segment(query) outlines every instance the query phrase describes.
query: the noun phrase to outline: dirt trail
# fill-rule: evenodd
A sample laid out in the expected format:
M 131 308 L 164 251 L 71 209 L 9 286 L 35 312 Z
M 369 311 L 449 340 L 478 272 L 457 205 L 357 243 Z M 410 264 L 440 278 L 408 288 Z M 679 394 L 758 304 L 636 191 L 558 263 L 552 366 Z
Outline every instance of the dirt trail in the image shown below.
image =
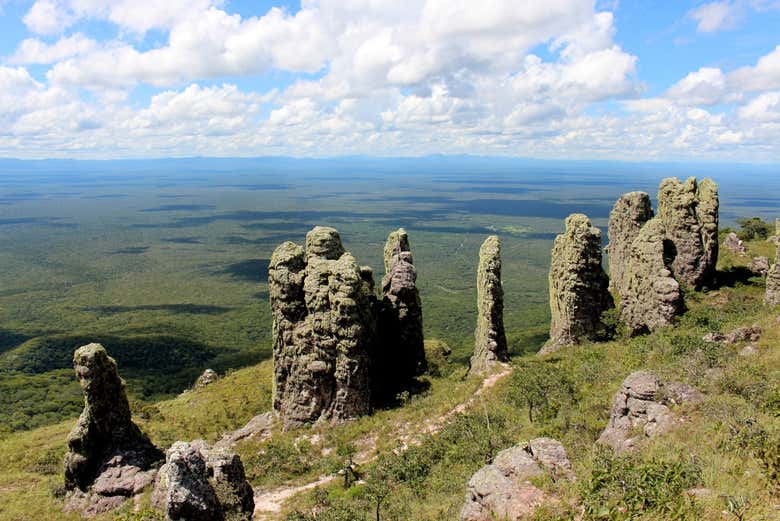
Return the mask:
M 511 373 L 511 366 L 501 363 L 501 370 L 487 376 L 473 395 L 466 401 L 457 405 L 442 415 L 428 420 L 422 426 L 406 423 L 401 425 L 397 433 L 397 438 L 402 442 L 398 451 L 403 452 L 411 446 L 419 445 L 425 437 L 439 432 L 451 418 L 470 409 L 482 395 Z M 315 481 L 300 485 L 282 487 L 271 490 L 255 490 L 255 509 L 253 519 L 257 521 L 271 521 L 281 510 L 286 501 L 299 494 L 330 483 L 341 477 L 337 474 L 321 476 Z M 376 447 L 376 438 L 372 437 L 355 443 L 363 448 L 355 458 L 356 463 L 363 464 L 371 462 L 374 458 L 373 453 Z

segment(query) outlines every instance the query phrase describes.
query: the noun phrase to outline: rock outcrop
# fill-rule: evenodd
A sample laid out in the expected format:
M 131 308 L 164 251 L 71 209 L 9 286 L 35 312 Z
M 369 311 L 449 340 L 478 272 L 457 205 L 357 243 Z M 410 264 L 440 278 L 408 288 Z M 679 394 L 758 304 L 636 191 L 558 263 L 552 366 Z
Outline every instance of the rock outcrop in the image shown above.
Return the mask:
M 215 371 L 211 369 L 206 369 L 198 378 L 194 384 L 194 388 L 202 388 L 207 386 L 213 383 L 219 379 L 219 375 Z
M 614 398 L 608 425 L 599 438 L 598 443 L 609 446 L 617 453 L 631 450 L 642 438 L 651 438 L 667 432 L 674 426 L 675 418 L 669 406 L 685 403 L 697 403 L 703 401 L 703 395 L 693 387 L 679 383 L 663 383 L 655 373 L 639 371 L 628 376 Z
M 114 508 L 128 498 L 140 493 L 154 478 L 155 464 L 163 459 L 163 454 L 133 422 L 123 382 L 119 375 L 116 363 L 101 345 L 93 343 L 79 348 L 74 353 L 74 367 L 85 397 L 85 407 L 68 438 L 68 451 L 64 459 L 65 487 L 72 492 L 70 506 L 92 513 L 97 513 Z
M 599 229 L 592 226 L 588 218 L 581 214 L 573 214 L 566 219 L 566 231 L 556 238 L 552 252 L 552 258 L 549 276 L 551 318 L 550 340 L 540 353 L 548 353 L 567 345 L 575 344 L 583 340 L 600 340 L 610 335 L 608 329 L 602 321 L 602 314 L 615 305 L 608 289 L 609 281 L 601 265 L 601 235 Z
M 673 324 L 677 316 L 682 313 L 684 307 L 681 289 L 668 266 L 670 241 L 666 240 L 666 229 L 664 224 L 659 218 L 654 218 L 644 225 L 633 242 L 630 254 L 625 265 L 624 279 L 620 291 L 621 302 L 620 315 L 630 334 L 638 334 L 656 330 Z
M 746 248 L 743 241 L 738 237 L 736 233 L 730 232 L 725 238 L 723 244 L 724 248 L 736 254 L 740 255 L 744 255 L 746 252 Z
M 407 232 L 401 228 L 389 234 L 384 250 L 384 260 L 385 274 L 382 280 L 382 303 L 380 315 L 379 330 L 380 343 L 377 362 L 384 372 L 388 372 L 396 383 L 402 385 L 425 372 L 427 368 L 424 348 L 422 306 L 416 284 L 417 274 L 414 265 Z
M 480 374 L 490 369 L 496 362 L 505 362 L 509 359 L 507 343 L 503 319 L 503 293 L 501 272 L 500 239 L 496 236 L 490 236 L 485 240 L 480 249 L 477 273 L 477 324 L 475 332 L 475 342 L 474 353 L 471 359 L 470 372 Z
M 698 183 L 693 176 L 683 182 L 676 178 L 667 178 L 662 181 L 659 188 L 657 217 L 663 222 L 667 239 L 672 247 L 667 250 L 671 260 L 669 266 L 673 275 L 678 282 L 697 289 L 711 285 L 714 281 L 718 252 L 718 221 L 719 201 L 717 183 L 707 178 Z
M 649 194 L 642 192 L 630 192 L 620 197 L 610 213 L 608 231 L 609 241 L 608 250 L 608 258 L 610 282 L 610 290 L 619 292 L 624 283 L 626 267 L 629 261 L 633 242 L 646 222 L 653 218 L 653 213 Z
M 726 345 L 731 345 L 746 342 L 756 342 L 761 339 L 762 331 L 761 327 L 756 324 L 752 326 L 744 326 L 736 329 L 727 334 L 715 333 L 709 333 L 703 337 L 704 341 L 716 343 L 722 343 Z
M 493 462 L 477 471 L 468 482 L 466 498 L 460 514 L 460 521 L 492 521 L 496 519 L 515 521 L 532 517 L 537 508 L 545 504 L 550 504 L 558 501 L 532 484 L 530 480 L 547 474 L 555 481 L 562 479 L 573 481 L 575 477 L 564 448 L 558 441 L 548 438 L 537 438 L 524 445 L 519 445 L 502 451 L 494 458 Z
M 365 280 L 366 272 L 359 267 L 353 256 L 344 250 L 338 233 L 334 228 L 316 227 L 307 234 L 305 250 L 294 243 L 285 242 L 274 251 L 269 266 L 269 292 L 273 316 L 274 408 L 281 413 L 285 427 L 320 420 L 340 421 L 369 413 L 370 407 L 369 371 L 371 353 L 376 331 L 375 315 L 367 289 L 371 284 Z
M 774 263 L 770 268 L 767 275 L 766 285 L 765 300 L 767 304 L 772 305 L 780 304 L 780 244 L 778 244 Z
M 246 479 L 244 469 L 240 459 L 237 455 L 225 449 L 211 449 L 201 439 L 191 443 L 176 442 L 168 451 L 165 465 L 160 469 L 152 498 L 153 504 L 164 512 L 168 521 L 251 521 L 254 508 L 253 490 Z
M 754 275 L 760 276 L 764 276 L 768 275 L 770 269 L 770 265 L 768 257 L 762 256 L 758 256 L 753 258 L 747 267 Z

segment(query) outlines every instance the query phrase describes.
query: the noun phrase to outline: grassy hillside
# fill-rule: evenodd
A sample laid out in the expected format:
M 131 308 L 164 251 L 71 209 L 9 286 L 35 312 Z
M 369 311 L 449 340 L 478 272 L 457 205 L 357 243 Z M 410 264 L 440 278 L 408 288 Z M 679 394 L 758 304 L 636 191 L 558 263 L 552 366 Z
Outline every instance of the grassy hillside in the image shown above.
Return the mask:
M 643 337 L 579 346 L 542 359 L 531 355 L 514 357 L 512 374 L 472 401 L 463 414 L 447 415 L 457 404 L 469 401 L 481 383 L 475 379 L 462 380 L 464 365 L 443 365 L 440 376 L 429 378 L 429 390 L 404 398 L 404 405 L 332 429 L 324 426 L 275 434 L 269 441 L 243 443 L 237 447 L 253 484 L 261 490 L 308 483 L 343 468 L 349 457 L 361 462 L 358 471 L 366 482 L 345 487 L 342 478 L 291 499 L 277 518 L 292 521 L 353 521 L 373 519 L 378 504 L 382 520 L 450 521 L 457 518 L 469 476 L 503 448 L 540 435 L 555 437 L 565 445 L 578 476 L 576 484 L 539 482 L 562 499 L 551 511 L 540 513 L 537 519 L 638 519 L 771 520 L 780 517 L 780 453 L 780 326 L 778 312 L 763 305 L 763 279 L 749 276 L 743 267 L 750 258 L 723 253 L 720 268 L 724 286 L 708 293 L 687 295 L 689 310 L 677 327 Z M 136 421 L 163 447 L 178 439 L 204 438 L 211 441 L 270 407 L 271 366 L 269 362 L 231 372 L 213 385 L 153 404 L 137 401 L 133 405 Z M 75 520 L 78 516 L 62 514 L 61 461 L 72 420 L 28 431 L 8 434 L 0 442 L 0 520 L 54 519 Z M 645 442 L 631 456 L 615 457 L 593 447 L 607 421 L 613 395 L 630 371 L 649 368 L 666 378 L 694 385 L 707 394 L 703 404 L 676 408 L 679 423 L 671 434 Z M 737 327 L 756 323 L 764 329 L 757 356 L 743 357 L 738 355 L 741 345 L 725 346 L 701 340 L 708 331 L 728 332 Z M 98 519 L 151 520 L 156 518 L 146 511 L 128 511 Z M 122 373 L 135 370 L 131 353 L 116 352 Z M 773 248 L 763 241 L 748 244 L 751 253 L 769 254 Z M 684 492 L 690 489 L 708 489 L 695 497 Z M 436 419 L 449 418 L 441 430 Z

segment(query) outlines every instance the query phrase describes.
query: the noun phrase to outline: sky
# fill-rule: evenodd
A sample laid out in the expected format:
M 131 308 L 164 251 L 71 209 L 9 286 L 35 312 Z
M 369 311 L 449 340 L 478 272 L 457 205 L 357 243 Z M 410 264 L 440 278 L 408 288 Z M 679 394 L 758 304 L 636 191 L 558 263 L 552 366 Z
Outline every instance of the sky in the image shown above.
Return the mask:
M 478 0 L 91 0 L 0 0 L 0 157 L 113 159 L 200 156 L 411 156 L 449 154 L 567 159 L 780 163 L 780 0 Z

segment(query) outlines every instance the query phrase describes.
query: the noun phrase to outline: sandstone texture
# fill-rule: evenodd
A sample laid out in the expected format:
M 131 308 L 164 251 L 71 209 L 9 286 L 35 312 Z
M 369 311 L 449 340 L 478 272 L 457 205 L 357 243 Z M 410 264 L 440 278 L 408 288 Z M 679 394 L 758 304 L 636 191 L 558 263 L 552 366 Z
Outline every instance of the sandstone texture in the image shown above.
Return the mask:
M 540 353 L 548 353 L 567 345 L 575 344 L 583 340 L 598 340 L 609 336 L 609 331 L 601 319 L 603 313 L 614 306 L 613 299 L 608 289 L 609 281 L 601 265 L 601 235 L 599 229 L 592 226 L 588 218 L 581 214 L 573 214 L 566 219 L 566 231 L 556 238 L 553 249 L 549 279 L 551 316 L 550 340 Z
M 305 250 L 292 242 L 283 243 L 273 252 L 269 267 L 269 292 L 273 316 L 274 408 L 281 414 L 285 427 L 320 420 L 342 421 L 368 413 L 370 409 L 369 373 L 371 352 L 376 333 L 376 322 L 365 272 L 358 265 L 354 257 L 344 250 L 338 233 L 334 228 L 316 227 L 307 234 Z
M 573 481 L 575 477 L 564 448 L 558 441 L 548 438 L 537 438 L 524 445 L 519 445 L 500 452 L 494 459 L 492 463 L 482 468 L 474 474 L 468 483 L 466 497 L 460 515 L 460 521 L 492 521 L 498 519 L 512 521 L 530 518 L 540 506 L 557 502 L 556 498 L 552 497 L 531 483 L 531 479 L 547 474 L 555 481 L 562 479 Z
M 64 459 L 65 486 L 71 493 L 67 508 L 82 510 L 87 513 L 94 514 L 113 509 L 130 497 L 140 493 L 154 480 L 155 464 L 163 459 L 163 454 L 132 421 L 123 381 L 119 376 L 116 363 L 100 344 L 88 344 L 77 349 L 74 354 L 74 367 L 85 396 L 85 407 L 68 438 L 68 451 Z
M 639 371 L 627 376 L 613 400 L 609 423 L 597 442 L 609 446 L 617 453 L 632 450 L 640 440 L 657 436 L 668 432 L 675 424 L 675 417 L 669 406 L 685 403 L 697 403 L 703 401 L 703 395 L 693 387 L 679 383 L 663 383 L 655 373 Z
M 424 349 L 422 307 L 416 283 L 417 275 L 414 265 L 407 232 L 401 228 L 389 234 L 384 250 L 384 260 L 385 274 L 382 280 L 382 304 L 380 313 L 379 334 L 380 343 L 377 364 L 384 368 L 382 372 L 389 372 L 394 380 L 402 385 L 415 377 L 423 374 L 427 369 Z
M 765 299 L 766 303 L 770 305 L 775 305 L 780 304 L 780 243 L 777 248 L 775 260 L 769 270 L 767 275 Z
M 740 327 L 726 334 L 716 333 L 710 333 L 704 336 L 702 340 L 715 343 L 722 343 L 728 345 L 747 342 L 756 342 L 761 339 L 762 331 L 760 326 L 755 324 L 752 326 L 746 326 Z
M 488 370 L 497 362 L 508 362 L 509 356 L 503 318 L 503 292 L 501 274 L 500 239 L 496 236 L 490 236 L 485 240 L 480 249 L 477 273 L 477 324 L 475 332 L 475 342 L 474 353 L 471 359 L 470 372 L 477 374 L 481 374 Z
M 225 449 L 211 449 L 201 439 L 191 443 L 177 442 L 168 450 L 165 464 L 160 469 L 152 498 L 153 504 L 164 512 L 168 521 L 251 521 L 254 509 L 253 491 L 246 479 L 244 469 L 240 459 L 237 455 Z
M 667 252 L 671 260 L 669 267 L 676 280 L 680 283 L 696 289 L 713 285 L 718 254 L 718 223 L 719 201 L 717 184 L 708 178 L 698 183 L 693 176 L 683 182 L 676 178 L 667 178 L 662 181 L 659 188 L 657 217 L 664 223 L 666 238 L 670 242 Z
M 620 291 L 624 284 L 626 266 L 629 262 L 633 242 L 646 222 L 653 218 L 653 213 L 649 194 L 642 192 L 630 192 L 620 197 L 614 206 L 609 217 L 608 235 L 609 239 L 608 254 L 610 285 L 611 291 Z
M 656 330 L 673 324 L 676 318 L 684 309 L 682 292 L 668 265 L 669 259 L 668 255 L 669 243 L 665 238 L 666 227 L 660 219 L 654 218 L 645 224 L 633 242 L 629 258 L 627 262 L 622 285 L 620 289 L 621 304 L 620 315 L 630 334 L 638 334 Z
M 725 238 L 723 244 L 724 248 L 725 248 L 733 253 L 740 255 L 744 255 L 746 252 L 746 248 L 743 241 L 738 237 L 736 233 L 730 232 Z

